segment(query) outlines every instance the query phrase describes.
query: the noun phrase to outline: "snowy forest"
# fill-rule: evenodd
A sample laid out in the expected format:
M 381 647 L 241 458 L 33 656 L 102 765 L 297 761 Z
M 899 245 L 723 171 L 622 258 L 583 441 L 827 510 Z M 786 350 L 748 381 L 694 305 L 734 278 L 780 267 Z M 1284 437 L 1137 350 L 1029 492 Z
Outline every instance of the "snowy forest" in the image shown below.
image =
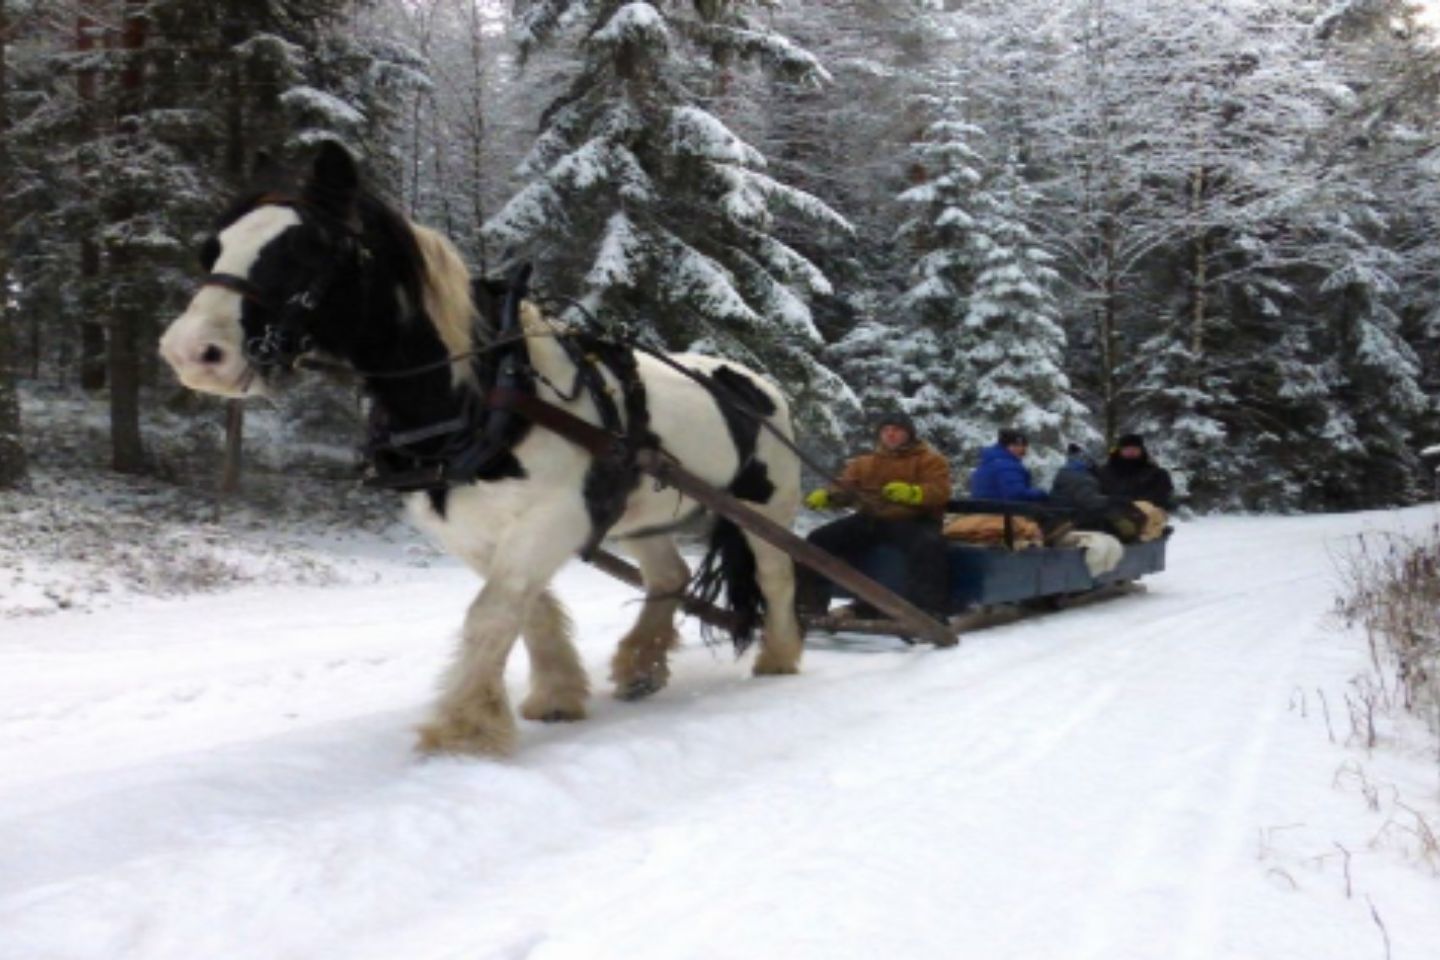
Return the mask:
M 535 263 L 538 287 L 667 347 L 728 355 L 769 373 L 793 399 L 803 445 L 832 463 L 868 437 L 873 415 L 902 407 L 962 476 L 1003 425 L 1028 431 L 1042 477 L 1072 441 L 1097 451 L 1124 432 L 1142 431 L 1194 510 L 1341 510 L 1412 502 L 1430 492 L 1418 451 L 1440 440 L 1440 52 L 1418 4 L 1390 0 L 389 0 L 5 0 L 0 22 L 0 487 L 24 483 L 27 458 L 52 441 L 43 418 L 26 418 L 24 399 L 36 391 L 104 400 L 112 470 L 211 484 L 222 452 L 233 481 L 245 459 L 241 410 L 182 391 L 155 354 L 157 336 L 196 288 L 198 243 L 230 200 L 280 168 L 299 169 L 319 141 L 338 139 L 361 159 L 374 187 L 411 218 L 451 236 L 477 270 L 497 277 L 518 261 Z M 357 433 L 349 388 L 317 383 L 300 402 L 309 421 Z

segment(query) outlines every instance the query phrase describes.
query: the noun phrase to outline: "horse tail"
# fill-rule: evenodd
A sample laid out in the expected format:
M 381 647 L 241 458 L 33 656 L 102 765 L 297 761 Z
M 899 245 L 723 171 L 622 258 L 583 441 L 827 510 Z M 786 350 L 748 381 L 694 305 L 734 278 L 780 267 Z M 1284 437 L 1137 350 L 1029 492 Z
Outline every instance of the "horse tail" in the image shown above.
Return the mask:
M 722 517 L 717 517 L 711 530 L 708 549 L 691 582 L 688 596 L 703 603 L 717 605 L 723 590 L 725 600 L 722 608 L 728 613 L 731 621 L 729 630 L 737 655 L 742 654 L 754 640 L 757 626 L 762 623 L 765 603 L 759 584 L 756 558 L 744 534 L 735 523 Z M 702 635 L 707 642 L 716 642 L 713 626 L 702 623 Z

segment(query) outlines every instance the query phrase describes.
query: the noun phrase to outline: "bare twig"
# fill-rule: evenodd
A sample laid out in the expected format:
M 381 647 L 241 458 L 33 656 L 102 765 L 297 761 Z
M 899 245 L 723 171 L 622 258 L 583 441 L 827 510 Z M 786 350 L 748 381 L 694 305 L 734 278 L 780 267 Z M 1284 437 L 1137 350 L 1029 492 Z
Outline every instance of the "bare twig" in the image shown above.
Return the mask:
M 1320 700 L 1330 742 L 1333 744 L 1337 742 L 1334 730 L 1327 698 L 1322 688 L 1317 688 L 1317 693 Z
M 1335 841 L 1334 846 L 1339 849 L 1343 856 L 1343 871 L 1345 882 L 1345 890 L 1347 899 L 1353 899 L 1353 887 L 1350 867 L 1351 865 L 1351 854 L 1344 846 Z
M 1366 899 L 1369 906 L 1372 918 L 1381 932 L 1384 944 L 1386 960 L 1390 960 L 1392 953 L 1391 943 L 1388 931 L 1373 902 L 1367 895 Z

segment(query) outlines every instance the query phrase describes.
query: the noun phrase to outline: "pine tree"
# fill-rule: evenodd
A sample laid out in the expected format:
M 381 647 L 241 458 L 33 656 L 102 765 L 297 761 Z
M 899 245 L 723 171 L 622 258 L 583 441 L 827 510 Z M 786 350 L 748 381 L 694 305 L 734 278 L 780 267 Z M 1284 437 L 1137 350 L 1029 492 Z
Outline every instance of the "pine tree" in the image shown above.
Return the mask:
M 1035 215 L 1037 200 L 1012 158 L 977 198 L 974 228 L 967 241 L 976 272 L 966 301 L 963 335 L 968 348 L 966 361 L 974 379 L 965 393 L 969 403 L 966 415 L 972 424 L 1018 428 L 1029 436 L 1034 452 L 1033 465 L 1044 471 L 1062 464 L 1067 442 L 1091 447 L 1098 439 L 1085 408 L 1074 396 L 1062 365 L 1068 339 L 1060 323 L 1054 292 L 1057 276 L 1048 253 L 1039 248 L 1026 221 Z
M 821 270 L 778 236 L 781 214 L 836 231 L 849 231 L 848 222 L 816 198 L 771 178 L 763 155 L 739 138 L 696 92 L 719 66 L 750 62 L 804 82 L 822 82 L 829 76 L 814 58 L 772 31 L 748 11 L 758 3 L 703 0 L 657 4 L 612 0 L 588 5 L 549 0 L 528 5 L 518 27 L 524 49 L 558 41 L 574 19 L 582 62 L 568 91 L 550 106 L 524 172 L 533 179 L 485 226 L 491 248 L 536 261 L 542 285 L 550 292 L 576 296 L 603 322 L 632 324 L 667 345 L 718 353 L 769 371 L 790 392 L 803 433 L 820 442 L 838 440 L 846 417 L 844 383 L 813 356 L 821 344 L 806 298 L 832 292 Z
M 969 293 L 976 276 L 974 237 L 976 194 L 982 179 L 982 158 L 970 144 L 984 133 L 964 119 L 965 105 L 953 72 L 932 81 L 932 89 L 916 97 L 917 106 L 931 117 L 920 142 L 911 147 L 910 178 L 917 182 L 899 195 L 899 202 L 913 210 L 913 215 L 900 226 L 899 239 L 915 256 L 910 285 L 897 304 L 912 367 L 905 403 L 924 436 L 951 458 L 975 451 L 986 441 L 979 435 L 987 429 L 970 417 L 969 394 L 977 376 L 969 352 L 965 324 Z

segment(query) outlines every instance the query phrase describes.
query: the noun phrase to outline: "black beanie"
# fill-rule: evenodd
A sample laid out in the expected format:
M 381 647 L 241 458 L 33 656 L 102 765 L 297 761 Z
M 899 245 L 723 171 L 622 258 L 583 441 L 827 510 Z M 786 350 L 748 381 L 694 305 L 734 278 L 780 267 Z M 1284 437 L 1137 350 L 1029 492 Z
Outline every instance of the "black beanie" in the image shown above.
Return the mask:
M 1003 428 L 998 432 L 997 441 L 999 446 L 1006 447 L 1018 444 L 1024 444 L 1028 446 L 1028 439 L 1024 433 L 1016 429 L 1010 428 Z
M 1138 447 L 1142 452 L 1146 452 L 1146 447 L 1143 436 L 1138 433 L 1129 433 L 1120 436 L 1116 443 L 1116 449 L 1128 447 Z

